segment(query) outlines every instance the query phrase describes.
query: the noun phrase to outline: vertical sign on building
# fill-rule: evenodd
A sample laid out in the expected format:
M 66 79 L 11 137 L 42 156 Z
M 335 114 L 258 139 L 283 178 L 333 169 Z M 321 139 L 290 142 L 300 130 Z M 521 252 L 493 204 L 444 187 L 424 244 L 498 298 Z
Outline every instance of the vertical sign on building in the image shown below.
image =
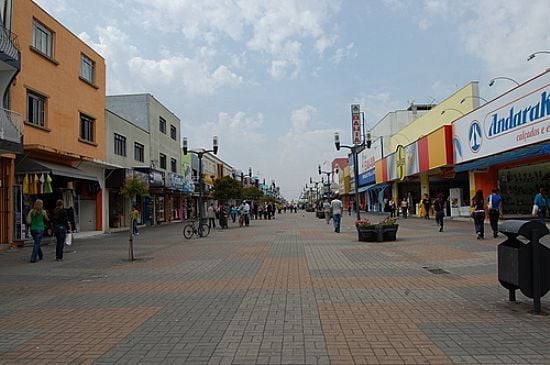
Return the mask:
M 361 135 L 360 112 L 360 105 L 358 104 L 352 104 L 351 106 L 352 122 L 352 133 L 353 145 L 357 145 L 361 144 L 362 140 Z

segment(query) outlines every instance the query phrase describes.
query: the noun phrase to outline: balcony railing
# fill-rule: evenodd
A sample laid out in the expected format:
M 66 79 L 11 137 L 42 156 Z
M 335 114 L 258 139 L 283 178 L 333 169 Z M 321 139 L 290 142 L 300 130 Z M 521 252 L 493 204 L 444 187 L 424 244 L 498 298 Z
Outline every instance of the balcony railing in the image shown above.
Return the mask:
M 2 52 L 12 59 L 18 61 L 20 57 L 19 48 L 17 40 L 17 35 L 2 27 L 0 27 L 0 52 Z
M 7 140 L 16 143 L 21 143 L 21 138 L 23 134 L 23 125 L 22 118 L 20 114 L 6 109 L 0 108 L 0 140 Z

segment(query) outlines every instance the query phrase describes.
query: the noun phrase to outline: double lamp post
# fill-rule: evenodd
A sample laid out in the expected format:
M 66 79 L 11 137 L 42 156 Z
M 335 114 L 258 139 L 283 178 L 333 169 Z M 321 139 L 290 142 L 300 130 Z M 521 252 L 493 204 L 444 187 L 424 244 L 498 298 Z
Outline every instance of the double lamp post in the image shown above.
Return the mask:
M 188 152 L 194 154 L 198 156 L 199 163 L 198 180 L 199 186 L 198 209 L 198 214 L 199 222 L 201 222 L 204 216 L 203 211 L 203 205 L 202 201 L 204 182 L 203 183 L 202 163 L 202 159 L 203 155 L 212 152 L 217 155 L 218 149 L 218 137 L 213 135 L 213 145 L 212 149 L 206 150 L 207 149 L 195 150 L 188 150 L 188 142 L 187 137 L 183 137 L 183 152 L 186 156 Z

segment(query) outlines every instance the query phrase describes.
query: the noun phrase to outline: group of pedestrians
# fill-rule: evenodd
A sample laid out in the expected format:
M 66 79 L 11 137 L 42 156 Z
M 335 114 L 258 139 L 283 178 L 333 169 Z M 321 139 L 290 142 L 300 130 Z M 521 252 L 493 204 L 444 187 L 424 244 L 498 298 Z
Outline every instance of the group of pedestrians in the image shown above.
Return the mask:
M 57 200 L 55 209 L 53 211 L 51 218 L 43 207 L 43 201 L 40 199 L 36 199 L 31 210 L 29 212 L 26 217 L 26 222 L 30 229 L 31 235 L 33 239 L 33 248 L 30 260 L 31 263 L 35 263 L 39 260 L 43 260 L 44 256 L 41 246 L 47 223 L 51 222 L 56 240 L 56 261 L 62 261 L 64 254 L 64 248 L 67 231 L 70 225 L 67 212 L 64 208 L 64 203 L 62 199 Z

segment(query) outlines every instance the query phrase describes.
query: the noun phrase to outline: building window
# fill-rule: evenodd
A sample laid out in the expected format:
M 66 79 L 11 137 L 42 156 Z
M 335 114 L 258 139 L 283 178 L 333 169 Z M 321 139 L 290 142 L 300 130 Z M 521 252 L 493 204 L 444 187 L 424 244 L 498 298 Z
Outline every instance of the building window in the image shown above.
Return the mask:
M 45 115 L 46 97 L 43 96 L 34 92 L 28 91 L 27 94 L 27 122 L 38 126 L 45 127 Z
M 114 136 L 114 153 L 117 155 L 122 156 L 126 156 L 126 137 L 115 133 Z
M 143 145 L 139 143 L 135 142 L 134 147 L 134 158 L 135 160 L 140 162 L 144 162 L 144 145 Z
M 95 119 L 92 118 L 84 114 L 80 114 L 80 138 L 85 141 L 88 142 L 94 142 L 94 129 Z
M 159 156 L 160 164 L 160 168 L 165 169 L 166 169 L 167 159 L 165 154 L 160 153 Z
M 173 125 L 171 125 L 170 130 L 170 135 L 173 140 L 177 140 L 177 130 L 175 126 Z
M 160 117 L 159 118 L 159 129 L 162 133 L 166 134 L 166 120 L 164 118 Z
M 94 84 L 95 80 L 95 62 L 88 57 L 83 54 L 81 54 L 81 77 L 88 82 L 92 84 Z
M 172 158 L 171 159 L 171 172 L 176 173 L 177 171 L 177 163 L 176 159 Z
M 32 44 L 34 48 L 48 57 L 53 58 L 53 32 L 40 23 L 35 20 L 33 22 L 33 37 Z

